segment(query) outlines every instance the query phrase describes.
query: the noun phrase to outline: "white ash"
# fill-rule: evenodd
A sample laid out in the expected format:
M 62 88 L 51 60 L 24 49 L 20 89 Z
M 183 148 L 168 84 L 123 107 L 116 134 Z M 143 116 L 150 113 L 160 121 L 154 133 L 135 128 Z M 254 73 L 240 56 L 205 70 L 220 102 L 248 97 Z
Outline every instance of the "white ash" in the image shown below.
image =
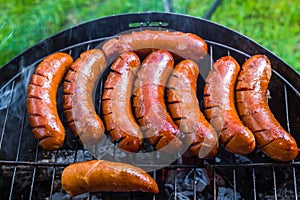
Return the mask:
M 67 163 L 80 162 L 90 160 L 94 159 L 93 158 L 93 156 L 86 150 L 81 149 L 76 151 L 72 150 L 62 150 L 55 152 L 47 152 L 43 154 L 43 158 L 37 162 L 46 163 Z
M 53 194 L 51 199 L 54 200 L 71 200 L 69 199 L 76 200 L 100 200 L 103 198 L 99 198 L 95 195 L 91 195 L 91 199 L 89 193 L 85 193 L 71 198 L 70 195 L 62 192 L 58 192 Z M 49 198 L 47 199 L 46 200 L 50 200 Z
M 252 161 L 247 157 L 242 155 L 234 154 L 235 159 L 235 163 L 238 164 L 242 164 L 251 163 Z
M 232 188 L 220 187 L 219 186 L 218 191 L 217 200 L 227 200 L 238 199 L 236 200 L 242 199 L 240 193 L 238 192 L 236 192 L 236 197 L 234 194 L 234 190 Z

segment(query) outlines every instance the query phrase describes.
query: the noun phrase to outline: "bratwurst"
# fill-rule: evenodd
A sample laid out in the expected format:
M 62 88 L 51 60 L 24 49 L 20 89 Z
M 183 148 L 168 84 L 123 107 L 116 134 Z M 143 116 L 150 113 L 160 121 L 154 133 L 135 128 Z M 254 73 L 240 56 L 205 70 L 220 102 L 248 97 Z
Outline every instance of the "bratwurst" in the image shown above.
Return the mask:
M 205 118 L 200 109 L 199 104 L 197 97 L 197 81 L 199 73 L 198 65 L 194 62 L 190 60 L 184 60 L 175 66 L 175 67 L 168 82 L 167 98 L 168 104 L 168 108 L 171 116 L 175 122 L 178 126 L 182 133 L 188 135 L 190 146 L 189 150 L 192 154 L 202 158 L 212 157 L 216 155 L 218 151 L 218 137 L 214 129 Z
M 215 62 L 206 79 L 206 83 L 204 89 L 204 112 L 207 118 L 215 129 L 219 134 L 219 140 L 222 145 L 229 151 L 233 153 L 242 154 L 249 154 L 254 150 L 255 146 L 255 139 L 251 131 L 245 126 L 244 126 L 239 117 L 235 105 L 235 86 L 237 77 L 240 70 L 240 66 L 234 58 L 230 56 L 226 56 L 219 59 Z
M 67 191 L 72 197 L 81 194 L 88 192 L 123 192 L 138 191 L 154 193 L 158 193 L 158 188 L 157 184 L 150 175 L 149 176 L 146 172 L 139 168 L 128 164 L 116 162 L 112 162 L 103 160 L 93 160 L 89 161 L 75 163 L 70 165 L 64 169 L 61 177 L 63 189 Z
M 63 86 L 63 102 L 64 114 L 66 118 L 68 124 L 71 130 L 75 135 L 80 137 L 81 142 L 85 144 L 95 144 L 100 141 L 101 138 L 104 134 L 105 129 L 102 121 L 95 111 L 93 100 L 93 93 L 96 82 L 106 68 L 106 60 L 105 56 L 101 50 L 97 49 L 92 49 L 85 52 L 81 53 L 80 57 L 73 63 L 65 78 Z
M 168 31 L 145 30 L 121 35 L 115 38 L 110 39 L 103 44 L 102 49 L 107 57 L 112 60 L 118 57 L 121 53 L 129 51 L 133 51 L 139 55 L 148 55 L 151 51 L 159 49 L 163 49 L 173 53 L 173 56 L 177 55 L 178 56 L 185 59 L 191 59 L 196 62 L 201 61 L 206 54 L 208 48 L 206 42 L 200 37 L 192 33 L 185 33 L 177 31 L 174 32 Z
M 137 77 L 134 83 L 133 100 L 133 106 L 138 123 L 141 127 L 150 144 L 154 145 L 156 149 L 160 149 L 168 145 L 167 152 L 173 152 L 178 150 L 182 144 L 179 138 L 181 133 L 176 124 L 172 120 L 168 112 L 164 101 L 165 87 L 170 74 L 172 72 L 174 65 L 174 61 L 172 56 L 167 50 L 158 50 L 149 54 L 143 62 L 141 67 L 137 74 Z
M 251 57 L 243 64 L 242 69 L 238 77 L 236 88 L 236 101 L 239 114 L 243 122 L 254 134 L 258 148 L 259 148 L 266 154 L 273 159 L 280 161 L 289 161 L 295 158 L 298 154 L 298 149 L 297 144 L 293 137 L 287 132 L 284 129 L 275 118 L 268 105 L 267 98 L 267 93 L 272 71 L 269 59 L 263 55 L 255 55 Z
M 131 107 L 131 100 L 133 81 L 135 77 L 136 72 L 140 65 L 140 59 L 135 53 L 131 52 L 125 52 L 120 55 L 111 66 L 111 72 L 109 73 L 105 83 L 104 88 L 102 99 L 102 110 L 107 131 L 108 131 L 113 141 L 118 142 L 118 146 L 124 150 L 131 152 L 138 152 L 143 144 L 143 138 L 142 133 L 133 115 Z
M 72 57 L 65 53 L 60 52 L 49 55 L 45 58 L 36 68 L 31 78 L 28 86 L 26 103 L 27 107 L 27 111 L 29 115 L 29 122 L 32 127 L 32 133 L 34 134 L 35 138 L 40 140 L 39 144 L 44 150 L 49 151 L 57 150 L 59 148 L 63 145 L 65 137 L 65 130 L 61 121 L 58 114 L 56 104 L 56 96 L 60 82 L 61 82 L 67 70 L 71 65 L 73 61 Z

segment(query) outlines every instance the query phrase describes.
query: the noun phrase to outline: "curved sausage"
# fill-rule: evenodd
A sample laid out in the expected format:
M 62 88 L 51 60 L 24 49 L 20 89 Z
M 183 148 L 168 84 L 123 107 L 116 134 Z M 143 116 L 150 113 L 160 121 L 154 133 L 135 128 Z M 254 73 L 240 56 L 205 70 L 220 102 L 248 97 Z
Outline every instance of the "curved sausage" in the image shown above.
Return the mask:
M 107 192 L 123 192 L 138 191 L 154 193 L 158 193 L 158 188 L 157 184 L 153 179 L 153 178 L 140 168 L 127 164 L 102 160 L 91 160 L 72 164 L 65 168 L 62 173 L 62 185 L 63 189 L 67 191 L 72 197 L 81 194 L 88 192 L 98 192 L 102 191 Z
M 197 35 L 190 33 L 185 33 L 177 31 L 175 32 L 163 31 L 147 30 L 138 32 L 134 32 L 127 34 L 121 35 L 115 38 L 109 40 L 103 44 L 102 49 L 107 57 L 113 59 L 119 56 L 123 52 L 131 51 L 138 52 L 140 49 L 144 54 L 148 54 L 142 50 L 149 49 L 151 50 L 156 49 L 164 49 L 177 55 L 185 59 L 191 59 L 197 62 L 201 60 L 207 53 L 207 45 L 205 41 Z
M 95 111 L 93 100 L 93 91 L 97 80 L 105 69 L 106 65 L 106 61 L 105 56 L 101 50 L 97 49 L 92 49 L 82 53 L 78 59 L 73 63 L 65 78 L 63 86 L 63 102 L 64 114 L 66 118 L 68 124 L 71 130 L 75 135 L 80 137 L 81 142 L 88 144 L 95 144 L 100 140 L 104 133 L 105 129 L 102 121 Z
M 174 61 L 172 56 L 167 50 L 157 50 L 148 55 L 146 59 L 144 60 L 140 69 L 137 74 L 137 77 L 134 83 L 133 104 L 135 115 L 139 124 L 144 132 L 150 143 L 150 144 L 155 145 L 156 149 L 160 149 L 168 144 L 167 152 L 175 151 L 178 150 L 182 143 L 177 136 L 179 136 L 180 132 L 176 124 L 172 120 L 166 108 L 164 100 L 164 92 L 166 83 L 174 66 Z
M 267 96 L 268 85 L 270 81 L 272 71 L 271 68 L 271 64 L 268 58 L 263 55 L 254 55 L 247 60 L 243 65 L 239 76 L 238 77 L 236 89 L 236 99 L 238 112 L 244 124 L 252 130 L 256 139 L 257 146 L 266 154 L 273 159 L 280 161 L 289 161 L 295 158 L 298 154 L 298 148 L 296 142 L 292 136 L 287 132 L 283 128 L 275 118 L 268 105 Z
M 239 117 L 237 111 L 235 107 L 235 85 L 238 74 L 240 70 L 240 66 L 234 58 L 230 56 L 226 56 L 219 59 L 214 63 L 213 68 L 209 73 L 206 79 L 206 84 L 204 88 L 204 112 L 207 118 L 215 129 L 216 131 L 220 133 L 219 138 L 220 143 L 224 145 L 227 150 L 233 153 L 244 154 L 249 154 L 254 150 L 255 146 L 255 139 L 252 133 L 248 128 L 244 126 Z
M 56 150 L 62 146 L 64 141 L 65 135 L 65 131 L 61 121 L 58 115 L 56 104 L 56 96 L 59 85 L 65 73 L 70 66 L 73 62 L 72 57 L 65 53 L 58 52 L 48 56 L 37 66 L 31 78 L 28 86 L 26 103 L 27 105 L 27 111 L 29 115 L 29 124 L 33 127 L 32 132 L 36 138 L 40 140 L 39 144 L 43 149 L 47 151 L 51 151 Z
M 167 98 L 168 104 L 168 108 L 171 116 L 180 129 L 182 133 L 188 134 L 191 138 L 191 145 L 189 151 L 200 158 L 204 158 L 211 157 L 216 155 L 218 151 L 218 137 L 214 129 L 205 118 L 200 109 L 199 104 L 196 93 L 197 87 L 197 81 L 199 73 L 198 65 L 194 62 L 190 60 L 184 60 L 175 66 L 175 67 L 168 82 Z
M 104 88 L 102 99 L 102 110 L 105 122 L 106 128 L 108 130 L 111 137 L 115 142 L 119 142 L 118 146 L 123 149 L 127 151 L 134 152 L 138 152 L 143 144 L 143 137 L 140 129 L 137 123 L 134 118 L 131 107 L 131 102 L 132 88 L 133 82 L 136 72 L 140 65 L 140 60 L 138 56 L 134 53 L 130 52 L 125 52 L 112 64 L 110 72 L 105 83 Z

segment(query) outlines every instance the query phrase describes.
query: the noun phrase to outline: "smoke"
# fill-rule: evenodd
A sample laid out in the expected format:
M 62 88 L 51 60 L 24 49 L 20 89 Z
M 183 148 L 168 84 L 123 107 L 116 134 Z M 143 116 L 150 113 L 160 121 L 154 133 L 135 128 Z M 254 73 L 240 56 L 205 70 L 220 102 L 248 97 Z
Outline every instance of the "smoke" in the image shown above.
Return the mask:
M 14 77 L 5 85 L 0 89 L 0 122 L 0 159 L 16 159 L 19 141 L 22 139 L 22 146 L 19 148 L 24 148 L 24 152 L 31 150 L 27 147 L 35 147 L 34 141 L 36 142 L 33 137 L 29 126 L 27 121 L 26 114 L 26 97 L 27 87 L 29 80 L 34 68 L 35 63 L 29 66 L 20 67 L 20 72 Z

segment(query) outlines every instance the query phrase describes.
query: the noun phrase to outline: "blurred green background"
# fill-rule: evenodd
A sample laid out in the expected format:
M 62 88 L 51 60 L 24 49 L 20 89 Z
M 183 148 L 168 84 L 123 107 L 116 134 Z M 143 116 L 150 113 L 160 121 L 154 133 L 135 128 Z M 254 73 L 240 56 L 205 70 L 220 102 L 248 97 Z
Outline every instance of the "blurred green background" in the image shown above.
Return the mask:
M 164 4 L 163 0 L 74 0 L 0 0 L 0 67 L 26 49 L 38 42 L 56 33 L 76 25 L 93 19 L 116 14 L 149 11 L 164 11 Z M 285 61 L 300 73 L 300 0 L 270 0 L 266 1 L 262 0 L 255 1 L 251 0 L 223 0 L 213 14 L 210 20 L 233 29 L 243 34 L 257 42 L 274 53 Z M 180 13 L 198 17 L 203 17 L 214 1 L 208 0 L 168 0 L 171 6 L 171 12 Z

